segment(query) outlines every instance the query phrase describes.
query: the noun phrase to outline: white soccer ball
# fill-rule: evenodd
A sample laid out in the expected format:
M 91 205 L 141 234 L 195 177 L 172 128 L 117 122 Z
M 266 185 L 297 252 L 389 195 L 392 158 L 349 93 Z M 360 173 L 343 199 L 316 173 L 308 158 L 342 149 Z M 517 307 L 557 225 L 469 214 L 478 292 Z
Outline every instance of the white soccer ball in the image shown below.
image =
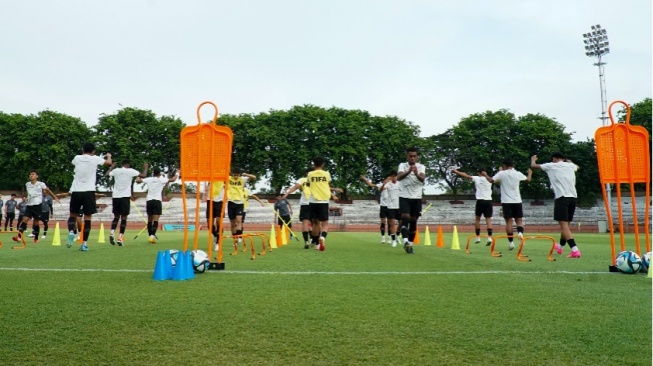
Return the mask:
M 178 256 L 179 251 L 172 249 L 174 250 L 169 250 L 170 255 L 171 265 L 174 267 L 176 264 Z
M 208 254 L 202 250 L 193 250 L 191 254 L 193 264 L 193 268 L 196 273 L 203 273 L 209 266 L 210 262 Z
M 638 272 L 642 266 L 642 261 L 638 254 L 634 252 L 630 251 L 625 251 L 618 254 L 616 260 L 615 266 L 620 272 L 628 274 L 633 274 Z
M 642 265 L 640 271 L 640 272 L 644 272 L 647 273 L 649 269 L 652 252 L 647 252 L 642 258 Z

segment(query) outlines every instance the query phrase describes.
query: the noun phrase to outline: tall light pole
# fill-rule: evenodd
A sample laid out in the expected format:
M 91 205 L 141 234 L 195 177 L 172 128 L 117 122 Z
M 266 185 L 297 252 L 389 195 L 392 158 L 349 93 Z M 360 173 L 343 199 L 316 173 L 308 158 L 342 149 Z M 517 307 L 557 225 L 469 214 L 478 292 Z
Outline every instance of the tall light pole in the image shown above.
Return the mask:
M 583 34 L 586 53 L 586 56 L 591 57 L 596 57 L 598 61 L 592 65 L 599 67 L 598 68 L 599 72 L 601 99 L 601 115 L 599 118 L 602 122 L 602 126 L 606 126 L 608 123 L 607 108 L 607 102 L 605 82 L 605 72 L 604 67 L 606 63 L 601 61 L 603 56 L 610 52 L 607 31 L 598 24 L 591 26 L 591 32 Z M 606 184 L 606 191 L 609 205 L 611 205 L 611 189 L 609 184 Z

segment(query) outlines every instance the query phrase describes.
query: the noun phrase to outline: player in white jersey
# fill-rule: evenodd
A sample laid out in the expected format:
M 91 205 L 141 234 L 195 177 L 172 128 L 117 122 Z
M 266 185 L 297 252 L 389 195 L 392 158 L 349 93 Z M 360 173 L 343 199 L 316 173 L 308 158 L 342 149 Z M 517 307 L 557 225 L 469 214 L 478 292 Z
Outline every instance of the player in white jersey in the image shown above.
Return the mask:
M 388 231 L 390 234 L 389 242 L 393 247 L 397 247 L 397 223 L 400 218 L 399 207 L 400 209 L 399 198 L 399 184 L 397 180 L 397 171 L 392 171 L 388 173 L 388 177 L 385 179 L 380 188 L 382 194 L 387 193 L 387 204 L 386 208 L 388 224 Z
M 422 197 L 425 180 L 425 166 L 417 162 L 418 158 L 417 148 L 411 147 L 406 150 L 407 156 L 407 162 L 399 164 L 397 179 L 399 182 L 399 199 L 401 219 L 401 229 L 404 242 L 404 250 L 409 254 L 414 254 L 413 243 L 417 230 L 417 222 L 422 210 Z
M 554 220 L 558 221 L 561 228 L 561 235 L 560 242 L 555 244 L 555 248 L 558 254 L 562 254 L 564 245 L 568 243 L 572 251 L 567 258 L 580 258 L 581 254 L 576 244 L 570 227 L 570 223 L 573 219 L 577 202 L 577 194 L 575 186 L 576 179 L 575 173 L 579 168 L 577 165 L 565 158 L 561 152 L 554 152 L 552 155 L 552 163 L 537 164 L 537 155 L 531 156 L 531 167 L 534 169 L 542 169 L 548 175 L 554 194 L 555 199 L 554 208 Z
M 488 237 L 486 241 L 487 246 L 491 245 L 493 232 L 491 219 L 493 215 L 492 188 L 492 184 L 486 179 L 487 174 L 485 170 L 481 168 L 477 169 L 479 175 L 475 176 L 470 175 L 455 168 L 451 170 L 456 174 L 464 178 L 470 179 L 474 182 L 476 195 L 475 216 L 475 229 L 476 239 L 475 243 L 480 243 L 481 217 L 484 216 L 486 223 Z
M 518 237 L 522 241 L 524 232 L 523 223 L 523 212 L 522 201 L 520 191 L 520 182 L 525 181 L 530 182 L 532 177 L 532 169 L 528 169 L 528 176 L 514 169 L 513 161 L 509 158 L 505 158 L 502 163 L 502 167 L 499 172 L 492 177 L 485 175 L 489 182 L 500 184 L 502 210 L 506 225 L 506 234 L 508 235 L 509 247 L 509 251 L 514 249 L 512 225 L 514 219 L 517 226 Z
M 83 240 L 80 251 L 88 251 L 87 242 L 90 232 L 92 215 L 97 212 L 95 199 L 96 181 L 96 173 L 99 165 L 112 165 L 111 154 L 107 153 L 104 158 L 95 155 L 95 148 L 94 144 L 88 142 L 83 145 L 83 154 L 74 157 L 71 163 L 75 166 L 73 184 L 70 190 L 71 194 L 70 207 L 69 209 L 70 213 L 67 224 L 69 232 L 66 245 L 69 249 L 71 247 L 75 236 L 76 219 L 80 210 L 83 210 L 84 218 L 84 225 Z
M 176 181 L 179 177 L 179 173 L 178 170 L 173 177 L 169 178 L 162 176 L 160 168 L 157 167 L 153 169 L 153 176 L 151 177 L 143 178 L 139 176 L 136 179 L 136 183 L 143 183 L 147 185 L 146 208 L 148 236 L 148 241 L 152 244 L 156 244 L 156 234 L 158 227 L 160 215 L 162 215 L 162 204 L 163 190 L 166 184 Z
M 31 170 L 29 174 L 29 182 L 26 183 L 25 187 L 27 195 L 26 208 L 21 222 L 18 223 L 18 235 L 11 238 L 15 241 L 22 241 L 23 232 L 27 229 L 27 224 L 31 218 L 33 221 L 33 225 L 32 229 L 34 234 L 34 243 L 38 243 L 39 234 L 40 228 L 39 223 L 43 198 L 43 194 L 48 194 L 54 197 L 57 202 L 61 202 L 46 185 L 45 183 L 38 181 L 38 172 L 35 170 Z
M 140 172 L 132 168 L 129 160 L 123 160 L 121 167 L 116 169 L 117 163 L 112 164 L 111 168 L 107 171 L 106 176 L 113 177 L 114 181 L 112 196 L 112 212 L 114 216 L 111 225 L 109 240 L 111 245 L 123 246 L 124 242 L 124 234 L 127 224 L 127 218 L 130 213 L 133 180 L 136 176 L 142 178 L 147 177 L 148 163 L 144 163 L 143 172 Z M 117 241 L 115 239 L 115 231 L 118 225 L 120 219 L 120 224 L 119 235 Z

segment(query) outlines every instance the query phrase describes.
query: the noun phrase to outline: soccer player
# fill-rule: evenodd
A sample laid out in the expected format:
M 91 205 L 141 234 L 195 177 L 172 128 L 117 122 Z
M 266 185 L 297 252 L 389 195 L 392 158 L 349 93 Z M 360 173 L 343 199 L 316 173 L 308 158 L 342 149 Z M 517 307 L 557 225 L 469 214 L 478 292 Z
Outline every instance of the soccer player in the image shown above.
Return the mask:
M 237 242 L 239 244 L 243 241 L 239 236 L 242 235 L 242 216 L 244 208 L 243 199 L 244 194 L 243 191 L 246 183 L 251 180 L 255 180 L 257 176 L 242 172 L 239 168 L 234 168 L 231 175 L 229 177 L 229 185 L 227 194 L 228 202 L 227 211 L 228 209 L 228 216 L 230 221 L 232 238 L 238 236 Z
M 129 160 L 123 160 L 121 167 L 116 169 L 117 164 L 113 163 L 110 169 L 106 172 L 106 176 L 114 178 L 114 184 L 112 194 L 113 219 L 111 225 L 109 240 L 111 245 L 124 246 L 124 234 L 127 223 L 127 218 L 130 213 L 133 178 L 138 177 L 143 178 L 147 177 L 148 163 L 144 163 L 143 172 L 140 172 L 132 168 Z M 118 221 L 120 221 L 120 226 L 119 235 L 117 241 L 115 239 L 115 231 L 118 225 Z
M 368 186 L 373 189 L 380 191 L 380 197 L 379 201 L 380 207 L 379 211 L 380 223 L 381 244 L 386 244 L 386 226 L 388 226 L 388 235 L 387 242 L 390 243 L 390 236 L 391 230 L 388 221 L 388 190 L 381 190 L 381 186 L 382 186 L 388 181 L 387 177 L 383 182 L 376 185 L 366 178 L 365 176 L 361 175 L 360 178 Z
M 554 152 L 551 157 L 552 163 L 537 164 L 537 155 L 531 156 L 531 168 L 536 169 L 542 169 L 548 175 L 554 194 L 555 199 L 554 204 L 554 220 L 558 221 L 561 229 L 561 235 L 560 242 L 555 244 L 555 248 L 558 254 L 562 254 L 564 245 L 568 243 L 571 249 L 571 253 L 566 257 L 571 258 L 580 258 L 581 254 L 576 244 L 570 227 L 570 223 L 573 219 L 575 211 L 577 198 L 577 194 L 575 186 L 576 180 L 575 172 L 580 168 L 577 165 L 565 158 L 561 152 Z
M 311 195 L 309 203 L 311 219 L 320 223 L 312 226 L 312 236 L 313 242 L 317 242 L 315 248 L 321 251 L 325 251 L 325 241 L 328 233 L 329 205 L 329 198 L 338 201 L 338 197 L 332 191 L 330 186 L 331 180 L 330 172 L 323 170 L 325 161 L 322 157 L 315 157 L 313 160 L 313 170 L 308 173 L 307 179 L 310 186 Z
M 206 210 L 206 216 L 208 227 L 213 237 L 214 247 L 214 251 L 218 252 L 219 246 L 219 238 L 222 233 L 222 229 L 221 225 L 223 208 L 224 194 L 224 182 L 220 181 L 205 184 L 205 189 L 203 193 L 204 197 L 200 199 L 206 199 L 207 203 Z
M 310 208 L 309 201 L 311 194 L 310 189 L 310 185 L 308 182 L 307 177 L 301 177 L 293 186 L 288 189 L 281 199 L 285 199 L 292 193 L 299 189 L 301 191 L 299 203 L 300 205 L 299 219 L 302 224 L 302 233 L 305 244 L 303 249 L 309 249 L 311 242 L 309 238 L 309 235 L 311 223 Z M 314 169 L 311 168 L 306 170 L 306 175 Z
M 388 231 L 390 234 L 391 243 L 392 247 L 397 247 L 397 225 L 400 218 L 399 188 L 399 184 L 397 180 L 397 171 L 391 171 L 380 187 L 381 193 L 387 192 L 387 218 L 389 225 Z
M 2 221 L 3 214 L 2 210 L 4 205 L 4 201 L 2 199 L 2 194 L 0 194 L 0 224 Z
M 293 214 L 292 207 L 288 200 L 282 197 L 282 196 L 279 192 L 276 196 L 276 201 L 274 205 L 274 210 L 276 213 L 277 222 L 280 230 L 282 229 L 285 223 L 290 228 L 292 228 L 291 218 Z
M 27 224 L 31 218 L 33 219 L 34 243 L 38 243 L 40 227 L 39 222 L 41 211 L 41 207 L 44 194 L 48 194 L 54 197 L 54 193 L 47 187 L 45 183 L 38 181 L 38 172 L 35 170 L 31 170 L 29 174 L 29 182 L 27 182 L 25 186 L 27 194 L 26 208 L 22 218 L 22 221 L 18 223 L 18 235 L 11 238 L 15 241 L 22 241 L 23 232 L 27 229 Z M 55 199 L 59 202 L 58 198 Z
M 8 225 L 11 231 L 13 231 L 13 222 L 15 218 L 15 211 L 18 204 L 16 200 L 16 194 L 12 192 L 10 200 L 5 202 L 5 220 L 4 231 L 7 231 Z
M 50 217 L 53 213 L 53 199 L 51 195 L 45 194 L 42 201 L 41 208 L 40 220 L 43 224 L 44 228 L 43 234 L 40 239 L 45 239 L 47 236 L 47 232 L 49 227 L 48 225 Z M 33 231 L 28 237 L 34 237 L 38 234 Z
M 417 222 L 422 210 L 422 199 L 423 189 L 425 182 L 425 166 L 417 162 L 418 158 L 417 148 L 411 147 L 406 150 L 407 162 L 401 163 L 398 168 L 397 179 L 399 182 L 399 200 L 401 220 L 401 229 L 404 242 L 404 251 L 409 254 L 414 254 L 413 243 L 417 229 Z
M 83 146 L 81 155 L 76 155 L 71 162 L 75 166 L 73 183 L 70 190 L 71 194 L 71 198 L 69 208 L 70 213 L 67 224 L 69 232 L 66 245 L 68 248 L 72 247 L 73 241 L 75 234 L 76 219 L 81 208 L 84 215 L 84 224 L 83 241 L 80 247 L 80 251 L 88 251 L 87 243 L 91 228 L 92 215 L 97 212 L 95 196 L 96 184 L 96 174 L 98 166 L 112 165 L 111 154 L 107 153 L 104 158 L 95 155 L 95 145 L 87 141 Z
M 488 177 L 487 173 L 482 173 L 485 178 L 491 183 L 499 183 L 501 194 L 501 201 L 503 214 L 506 224 L 506 233 L 508 236 L 509 246 L 509 250 L 514 250 L 513 235 L 513 219 L 517 226 L 517 234 L 520 240 L 522 240 L 524 231 L 523 224 L 523 212 L 522 201 L 520 191 L 520 182 L 525 181 L 530 182 L 532 177 L 532 170 L 529 168 L 526 176 L 522 173 L 514 169 L 513 159 L 507 158 L 502 161 L 502 166 L 499 172 L 492 177 Z
M 27 205 L 27 196 L 23 194 L 21 197 L 21 202 L 19 202 L 17 206 L 18 210 L 17 228 L 19 227 L 22 222 L 24 214 L 25 214 Z
M 492 237 L 493 231 L 491 219 L 493 215 L 492 190 L 492 184 L 483 176 L 487 174 L 484 168 L 478 168 L 477 171 L 479 175 L 473 176 L 453 168 L 452 171 L 456 174 L 464 178 L 470 179 L 474 182 L 476 195 L 475 218 L 475 230 L 476 238 L 475 243 L 480 243 L 481 217 L 484 215 L 486 223 L 488 237 L 486 241 L 486 246 L 492 245 Z
M 148 232 L 148 242 L 152 244 L 156 244 L 156 232 L 158 228 L 158 221 L 162 212 L 162 198 L 163 190 L 166 184 L 176 181 L 179 177 L 179 172 L 177 171 L 173 177 L 169 178 L 162 176 L 160 168 L 156 167 L 153 170 L 153 177 L 142 178 L 140 175 L 136 179 L 136 183 L 144 183 L 148 187 L 146 199 L 147 228 Z

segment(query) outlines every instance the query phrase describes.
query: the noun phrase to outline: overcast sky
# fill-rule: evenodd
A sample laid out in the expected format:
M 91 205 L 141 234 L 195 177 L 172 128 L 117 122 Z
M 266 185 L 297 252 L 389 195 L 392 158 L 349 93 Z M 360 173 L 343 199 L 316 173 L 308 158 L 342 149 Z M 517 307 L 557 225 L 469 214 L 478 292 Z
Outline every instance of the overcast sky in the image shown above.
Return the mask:
M 47 109 L 82 118 L 90 127 L 102 113 L 111 114 L 125 106 L 152 110 L 158 115 L 175 115 L 191 125 L 196 123 L 195 110 L 200 101 L 211 100 L 218 105 L 222 114 L 256 113 L 306 104 L 366 110 L 375 115 L 394 115 L 420 126 L 422 137 L 441 133 L 469 114 L 506 108 L 518 115 L 540 112 L 564 124 L 575 140 L 586 140 L 600 125 L 600 88 L 596 60 L 586 56 L 582 36 L 596 23 L 608 30 L 611 53 L 606 58 L 607 98 L 634 103 L 652 95 L 652 15 L 651 0 L 459 0 L 455 1 L 377 0 L 238 0 L 94 1 L 46 0 L 15 1 L 3 0 L 0 15 L 0 112 L 31 114 Z

